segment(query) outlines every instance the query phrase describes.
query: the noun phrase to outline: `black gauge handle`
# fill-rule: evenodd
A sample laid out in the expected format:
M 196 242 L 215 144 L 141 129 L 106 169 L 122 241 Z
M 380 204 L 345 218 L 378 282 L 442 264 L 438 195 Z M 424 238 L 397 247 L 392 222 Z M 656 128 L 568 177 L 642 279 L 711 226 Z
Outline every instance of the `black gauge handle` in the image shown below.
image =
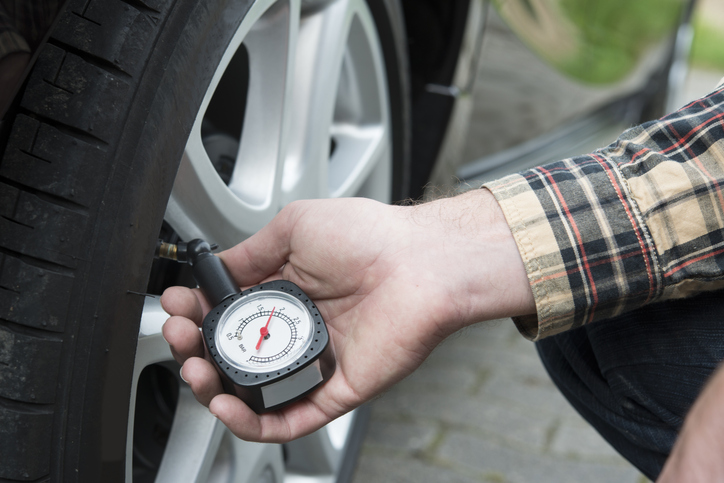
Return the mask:
M 201 239 L 195 239 L 187 243 L 180 243 L 172 245 L 159 240 L 156 250 L 156 256 L 175 260 L 181 263 L 188 263 L 192 268 L 194 278 L 212 307 L 219 305 L 225 299 L 240 292 L 240 290 L 223 261 L 212 253 L 212 248 L 209 243 Z

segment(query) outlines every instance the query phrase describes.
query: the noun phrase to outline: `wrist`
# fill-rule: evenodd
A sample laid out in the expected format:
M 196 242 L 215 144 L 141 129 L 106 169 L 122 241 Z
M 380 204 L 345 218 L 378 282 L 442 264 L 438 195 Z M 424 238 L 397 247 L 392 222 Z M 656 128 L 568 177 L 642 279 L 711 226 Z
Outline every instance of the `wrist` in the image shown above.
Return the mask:
M 501 209 L 494 197 L 487 189 L 471 191 L 455 197 L 435 201 L 413 208 L 412 219 L 420 232 L 413 236 L 431 252 L 419 259 L 428 259 L 437 283 L 448 299 L 439 329 L 445 333 L 451 333 L 463 327 L 482 321 L 535 313 L 535 304 L 524 265 L 515 241 Z
M 478 229 L 475 235 L 479 243 L 474 248 L 476 253 L 469 256 L 477 262 L 475 271 L 467 270 L 466 286 L 469 302 L 468 324 L 486 320 L 536 314 L 535 302 L 523 260 L 514 237 L 501 208 L 492 193 L 486 189 L 479 189 L 470 193 L 471 210 L 478 208 Z

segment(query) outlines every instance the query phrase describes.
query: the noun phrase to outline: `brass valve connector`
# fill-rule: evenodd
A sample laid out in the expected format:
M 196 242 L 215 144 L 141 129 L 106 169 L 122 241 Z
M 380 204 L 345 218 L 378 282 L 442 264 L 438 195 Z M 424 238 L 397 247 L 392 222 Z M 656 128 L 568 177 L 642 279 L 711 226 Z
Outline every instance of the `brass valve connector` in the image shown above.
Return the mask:
M 177 245 L 169 243 L 159 239 L 156 248 L 155 257 L 160 258 L 168 259 L 178 261 L 178 249 Z

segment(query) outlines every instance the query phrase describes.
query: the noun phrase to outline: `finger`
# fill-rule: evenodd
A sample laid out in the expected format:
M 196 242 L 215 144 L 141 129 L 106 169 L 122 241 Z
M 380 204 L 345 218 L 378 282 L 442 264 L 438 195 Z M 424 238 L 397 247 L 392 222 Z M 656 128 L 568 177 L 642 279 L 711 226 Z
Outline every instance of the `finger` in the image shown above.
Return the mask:
M 214 397 L 209 406 L 210 411 L 219 419 L 239 438 L 248 441 L 271 443 L 284 443 L 306 435 L 320 428 L 329 422 L 330 418 L 308 399 L 304 399 L 282 410 L 259 415 L 253 412 L 246 404 L 236 397 L 226 394 L 222 394 Z
M 286 207 L 258 232 L 243 242 L 228 250 L 219 253 L 235 279 L 241 286 L 254 285 L 276 273 L 286 262 L 289 256 L 292 228 L 299 215 L 299 203 L 292 203 Z
M 220 379 L 218 374 L 212 365 L 204 359 L 197 357 L 192 357 L 183 364 L 181 371 L 181 376 L 190 386 L 197 400 L 203 405 L 208 407 L 212 399 L 223 391 Z
M 197 291 L 184 287 L 171 287 L 165 290 L 161 298 L 161 303 L 164 310 L 171 315 L 181 316 L 191 320 L 199 326 L 201 325 L 205 311 L 210 310 L 202 295 L 195 293 Z M 202 301 L 206 306 L 202 306 Z
M 195 323 L 187 318 L 179 316 L 171 316 L 162 327 L 162 333 L 164 338 L 169 344 L 176 361 L 182 364 L 188 359 L 192 357 L 204 357 L 204 348 L 201 333 Z

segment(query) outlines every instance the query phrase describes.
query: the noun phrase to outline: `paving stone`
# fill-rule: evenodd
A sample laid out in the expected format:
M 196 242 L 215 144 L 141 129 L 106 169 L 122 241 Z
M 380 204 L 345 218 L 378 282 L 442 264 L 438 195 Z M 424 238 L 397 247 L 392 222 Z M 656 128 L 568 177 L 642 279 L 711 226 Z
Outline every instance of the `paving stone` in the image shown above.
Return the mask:
M 369 426 L 365 441 L 365 446 L 396 450 L 400 450 L 412 453 L 418 453 L 426 449 L 435 441 L 436 437 L 440 431 L 438 425 L 429 423 L 423 421 L 409 422 L 386 421 L 377 419 L 379 420 L 372 420 Z
M 529 407 L 531 411 L 538 413 L 542 411 L 554 416 L 564 413 L 569 415 L 573 410 L 563 395 L 556 388 L 547 375 L 522 377 L 513 377 L 509 375 L 499 373 L 491 377 L 481 390 L 481 394 L 489 395 L 494 398 L 502 398 Z
M 503 373 L 528 377 L 545 377 L 547 373 L 539 359 L 533 344 L 528 341 L 524 341 L 527 346 L 510 348 L 508 344 L 491 345 L 490 347 L 478 347 L 473 345 L 454 342 L 437 348 L 428 358 L 424 365 L 445 368 L 464 368 L 481 370 L 494 370 Z
M 517 338 L 521 338 L 511 319 L 499 319 L 497 320 L 482 322 L 462 329 L 449 337 L 443 344 L 451 344 L 472 345 L 479 347 L 509 345 Z
M 477 369 L 490 366 L 491 358 L 488 354 L 493 349 L 452 343 L 449 343 L 437 348 L 425 361 L 424 365 L 434 365 L 453 368 L 460 367 L 465 367 Z
M 531 411 L 522 409 L 518 406 L 495 400 L 486 401 L 472 397 L 451 397 L 445 394 L 431 393 L 423 397 L 415 394 L 401 393 L 389 393 L 373 403 L 373 419 L 377 414 L 388 418 L 401 415 L 409 420 L 414 417 L 437 421 L 471 431 L 478 431 L 491 436 L 535 449 L 541 449 L 545 446 L 551 422 L 538 417 Z
M 437 466 L 418 459 L 380 454 L 371 454 L 364 452 L 361 456 L 352 483 L 421 483 L 434 482 L 457 483 L 481 483 L 480 479 L 449 468 Z
M 455 335 L 435 351 L 415 374 L 391 389 L 372 404 L 372 421 L 355 482 L 370 481 L 476 481 L 502 483 L 535 482 L 601 482 L 643 483 L 640 474 L 607 446 L 587 423 L 583 421 L 554 387 L 538 358 L 534 345 L 520 337 L 511 323 L 500 322 L 490 325 L 481 324 Z
M 472 435 L 460 433 L 453 433 L 448 436 L 441 446 L 438 455 L 443 463 L 447 463 L 454 467 L 458 466 L 485 474 L 503 474 L 507 483 L 581 483 L 637 483 L 640 478 L 639 472 L 629 465 L 607 464 L 538 454 L 528 451 L 506 447 Z
M 540 361 L 534 352 L 524 353 L 499 346 L 486 348 L 481 348 L 471 345 L 457 344 L 437 348 L 428 358 L 425 363 L 449 367 L 493 368 L 497 370 L 514 372 L 527 373 L 532 371 L 537 374 L 546 373 Z
M 550 447 L 550 451 L 555 454 L 590 459 L 618 461 L 620 465 L 626 464 L 626 460 L 621 456 L 594 430 L 581 418 L 567 417 L 558 428 L 552 440 Z
M 422 391 L 452 392 L 468 393 L 475 387 L 486 371 L 463 367 L 453 369 L 435 364 L 425 364 L 396 386 L 396 390 L 417 392 Z

